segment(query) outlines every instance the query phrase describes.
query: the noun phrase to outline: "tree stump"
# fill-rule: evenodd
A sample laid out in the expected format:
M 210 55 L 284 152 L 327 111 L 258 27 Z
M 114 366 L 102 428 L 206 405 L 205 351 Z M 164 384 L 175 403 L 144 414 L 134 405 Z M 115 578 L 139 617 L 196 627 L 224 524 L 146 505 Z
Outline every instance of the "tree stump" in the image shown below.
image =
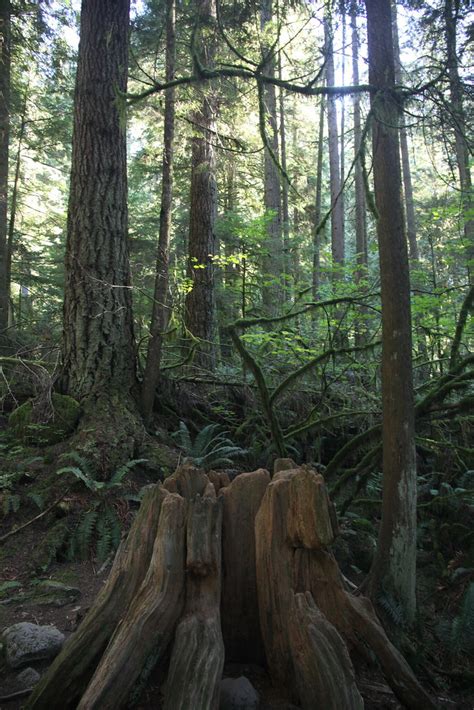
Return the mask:
M 131 690 L 150 659 L 166 668 L 170 657 L 163 710 L 218 710 L 219 689 L 224 659 L 265 662 L 272 677 L 287 688 L 304 710 L 358 710 L 363 707 L 350 655 L 372 648 L 391 687 L 406 707 L 419 709 L 435 707 L 407 665 L 385 635 L 368 600 L 353 597 L 346 591 L 336 562 L 329 549 L 335 534 L 335 518 L 322 477 L 307 467 L 292 468 L 290 462 L 271 480 L 266 470 L 239 475 L 229 486 L 225 476 L 207 475 L 189 465 L 182 466 L 162 484 L 148 489 L 131 531 L 119 549 L 107 583 L 76 633 L 71 637 L 28 701 L 27 708 L 98 710 L 128 707 Z

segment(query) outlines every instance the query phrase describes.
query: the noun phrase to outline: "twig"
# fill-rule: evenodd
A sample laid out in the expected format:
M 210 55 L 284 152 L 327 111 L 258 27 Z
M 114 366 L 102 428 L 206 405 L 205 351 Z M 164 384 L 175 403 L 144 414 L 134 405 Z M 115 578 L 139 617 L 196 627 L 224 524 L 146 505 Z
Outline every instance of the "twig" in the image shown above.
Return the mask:
M 68 489 L 47 508 L 36 516 L 22 525 L 10 531 L 1 537 L 0 538 L 0 543 L 4 542 L 4 541 L 43 517 L 54 508 L 57 504 L 61 502 L 68 493 L 70 489 Z

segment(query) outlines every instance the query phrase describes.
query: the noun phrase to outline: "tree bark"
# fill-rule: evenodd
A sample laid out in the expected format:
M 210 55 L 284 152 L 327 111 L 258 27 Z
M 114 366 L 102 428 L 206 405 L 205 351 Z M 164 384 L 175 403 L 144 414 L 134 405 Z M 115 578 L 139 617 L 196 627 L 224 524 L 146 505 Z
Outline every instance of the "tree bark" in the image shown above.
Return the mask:
M 268 316 L 277 314 L 283 301 L 281 291 L 281 279 L 283 272 L 283 254 L 282 233 L 281 192 L 279 171 L 275 163 L 279 155 L 279 147 L 277 123 L 277 106 L 275 85 L 267 84 L 260 88 L 262 97 L 261 116 L 268 145 L 264 148 L 264 204 L 266 212 L 271 214 L 267 227 L 267 236 L 264 246 L 264 254 L 262 262 L 263 279 L 266 282 L 262 289 L 263 308 Z M 260 19 L 262 32 L 264 32 L 273 18 L 273 7 L 272 0 L 262 0 L 260 8 Z M 275 59 L 268 44 L 264 40 L 263 53 L 266 58 L 262 71 L 268 76 L 273 77 L 275 73 Z
M 323 148 L 324 134 L 324 97 L 321 98 L 319 117 L 316 171 L 316 186 L 313 237 L 313 257 L 312 280 L 312 297 L 314 302 L 318 302 L 321 276 L 320 271 L 320 247 L 323 235 L 323 228 L 321 227 L 322 213 L 322 179 L 323 157 L 324 152 Z M 315 308 L 312 312 L 313 327 L 316 327 L 318 316 Z
M 451 110 L 454 127 L 456 157 L 458 169 L 461 193 L 461 204 L 463 211 L 465 249 L 467 256 L 467 269 L 470 283 L 472 283 L 474 267 L 474 201 L 472 181 L 470 169 L 470 154 L 469 147 L 466 137 L 467 125 L 463 102 L 463 91 L 458 69 L 456 27 L 457 29 L 457 17 L 460 7 L 460 0 L 446 0 L 444 6 L 446 37 L 447 60 L 449 80 Z
M 126 612 L 142 583 L 148 569 L 156 537 L 162 504 L 165 497 L 165 491 L 158 487 L 152 487 L 145 493 L 139 513 L 127 538 L 120 546 L 108 579 L 91 609 L 74 635 L 69 638 L 62 651 L 49 668 L 29 699 L 28 707 L 47 710 L 51 708 L 72 709 L 76 707 L 94 672 L 94 665 L 99 659 L 120 619 Z
M 303 700 L 303 710 L 309 710 L 317 705 L 310 700 L 314 691 L 326 696 L 322 707 L 346 708 L 361 707 L 357 691 L 354 687 L 352 665 L 330 625 L 342 638 L 348 649 L 363 656 L 368 648 L 374 652 L 391 687 L 403 705 L 413 710 L 436 707 L 417 681 L 408 665 L 386 636 L 368 599 L 351 596 L 345 589 L 338 566 L 329 548 L 336 532 L 335 517 L 330 505 L 323 478 L 307 466 L 276 473 L 266 491 L 256 518 L 256 559 L 260 620 L 270 674 L 275 681 L 292 690 L 295 698 Z M 313 641 L 316 634 L 324 634 L 331 642 L 324 647 L 322 667 L 318 661 L 320 652 Z M 334 675 L 336 666 L 345 679 L 345 687 L 341 688 Z M 322 680 L 315 689 L 313 672 L 318 666 Z M 326 622 L 315 620 L 312 599 Z M 297 595 L 310 592 L 312 601 L 306 596 L 306 602 Z M 294 628 L 295 616 L 300 624 L 299 630 Z M 293 668 L 296 660 L 299 669 Z
M 15 233 L 15 228 L 17 213 L 18 199 L 20 180 L 21 157 L 27 122 L 28 88 L 25 92 L 21 117 L 20 129 L 18 139 L 18 144 L 15 162 L 15 171 L 11 194 L 10 218 L 8 224 L 7 251 L 7 266 L 6 287 L 9 294 L 11 291 L 11 275 Z M 20 293 L 23 287 L 20 284 Z M 21 329 L 21 322 L 19 326 Z
M 366 0 L 368 28 L 369 81 L 378 91 L 370 97 L 374 114 L 373 131 L 373 156 L 375 199 L 378 213 L 377 228 L 381 281 L 382 319 L 382 341 L 383 491 L 382 518 L 377 549 L 371 574 L 371 594 L 376 601 L 382 593 L 391 595 L 402 607 L 407 622 L 413 622 L 416 607 L 415 590 L 416 562 L 416 470 L 414 436 L 414 413 L 411 347 L 410 281 L 401 190 L 400 156 L 398 134 L 400 107 L 395 97 L 392 22 L 390 0 Z
M 259 620 L 257 590 L 255 550 L 255 519 L 270 478 L 268 471 L 260 469 L 256 472 L 242 474 L 236 478 L 232 485 L 224 488 L 222 494 L 224 502 L 223 539 L 222 625 L 227 659 L 236 662 L 251 662 L 261 663 L 264 656 L 264 652 Z
M 360 154 L 362 138 L 360 95 L 354 93 L 353 102 L 354 148 L 354 154 L 356 161 L 354 168 L 355 184 L 355 209 L 356 221 L 355 225 L 356 237 L 356 257 L 358 268 L 356 274 L 356 279 L 358 283 L 366 276 L 368 261 L 365 193 Z M 357 25 L 357 7 L 354 2 L 351 7 L 351 34 L 353 84 L 358 85 L 360 81 L 359 72 L 359 39 Z
M 127 700 L 133 685 L 140 675 L 145 662 L 152 652 L 158 661 L 165 653 L 170 643 L 184 603 L 184 576 L 186 503 L 182 497 L 168 492 L 162 503 L 155 542 L 146 576 L 116 629 L 79 705 L 77 710 L 89 710 L 93 708 L 104 710 L 127 707 Z
M 365 188 L 364 184 L 361 151 L 362 147 L 362 132 L 360 98 L 359 94 L 354 94 L 353 99 L 354 152 L 355 165 L 354 169 L 355 215 L 356 259 L 357 268 L 355 274 L 356 284 L 361 285 L 367 279 L 368 259 L 366 209 Z M 358 85 L 360 80 L 359 73 L 359 39 L 357 25 L 357 5 L 354 1 L 351 6 L 351 32 L 352 66 L 353 84 Z M 356 324 L 355 342 L 358 346 L 364 344 L 366 332 L 365 308 L 362 312 L 361 322 Z
M 404 199 L 406 222 L 406 230 L 407 234 L 410 260 L 417 266 L 419 259 L 416 228 L 416 222 L 410 164 L 407 130 L 403 121 L 399 131 L 403 180 Z M 394 45 L 394 56 L 395 82 L 398 86 L 402 84 L 402 67 L 400 57 L 400 49 L 397 16 L 397 5 L 396 0 L 392 1 L 392 25 Z
M 8 342 L 9 307 L 10 303 L 10 289 L 8 275 L 7 217 L 8 211 L 8 175 L 10 120 L 10 27 L 11 5 L 10 0 L 0 0 L 0 41 L 1 45 L 0 52 L 0 346 L 5 347 Z
M 282 284 L 283 300 L 285 302 L 290 300 L 290 276 L 292 269 L 292 265 L 290 241 L 290 224 L 289 207 L 288 180 L 284 177 L 281 183 L 281 213 L 283 233 L 283 280 Z M 287 175 L 287 157 L 286 124 L 284 92 L 280 87 L 279 94 L 280 139 L 281 168 L 285 176 Z M 280 79 L 282 78 L 281 55 L 279 55 L 278 62 L 278 75 Z
M 126 396 L 134 383 L 134 360 L 131 293 L 127 225 L 127 181 L 125 124 L 116 92 L 127 92 L 129 0 L 108 0 L 98 3 L 93 0 L 82 0 L 79 52 L 74 103 L 74 120 L 71 176 L 66 245 L 62 383 L 65 391 L 80 400 L 113 392 Z
M 142 386 L 142 412 L 146 423 L 151 420 L 156 389 L 159 382 L 164 333 L 167 327 L 169 319 L 168 291 L 169 275 L 169 246 L 171 227 L 172 193 L 173 185 L 173 152 L 175 113 L 175 88 L 168 88 L 165 93 L 164 124 L 164 140 L 162 170 L 162 184 L 158 249 L 153 305 L 147 354 Z M 170 81 L 174 78 L 175 68 L 175 0 L 167 0 L 166 41 L 166 82 Z
M 310 592 L 293 594 L 290 610 L 289 631 L 289 641 L 296 679 L 296 685 L 303 710 L 311 710 L 315 707 L 320 707 L 326 710 L 362 710 L 365 706 L 357 688 L 354 671 L 346 645 L 334 626 L 330 624 L 315 604 Z
M 184 615 L 177 628 L 170 665 L 167 696 L 163 710 L 187 710 L 191 708 L 206 708 L 218 710 L 219 688 L 224 662 L 224 644 L 222 636 L 220 612 L 221 586 L 221 558 L 222 498 L 217 499 L 213 488 L 207 496 L 193 498 L 189 503 L 187 522 L 186 603 Z
M 344 219 L 341 189 L 340 155 L 336 103 L 336 96 L 329 95 L 327 100 L 330 180 L 331 208 L 331 237 L 332 259 L 334 271 L 332 280 L 336 281 L 341 278 L 340 268 L 344 265 L 345 256 L 344 233 Z M 327 14 L 324 21 L 326 64 L 326 78 L 327 86 L 332 88 L 335 84 L 334 52 L 331 19 Z
M 192 283 L 192 290 L 186 295 L 185 308 L 185 324 L 191 334 L 200 341 L 194 355 L 194 365 L 212 370 L 215 366 L 217 355 L 217 333 L 215 279 L 215 267 L 213 259 L 216 254 L 216 241 L 215 226 L 217 211 L 216 157 L 213 143 L 216 139 L 216 114 L 217 108 L 215 90 L 206 84 L 200 97 L 201 105 L 193 116 L 194 134 L 192 141 L 192 164 L 190 202 L 188 260 L 187 274 Z M 205 66 L 212 66 L 215 50 L 215 37 L 204 34 L 204 27 L 210 26 L 213 33 L 216 15 L 215 0 L 201 0 L 198 7 L 199 19 L 202 25 L 198 51 Z

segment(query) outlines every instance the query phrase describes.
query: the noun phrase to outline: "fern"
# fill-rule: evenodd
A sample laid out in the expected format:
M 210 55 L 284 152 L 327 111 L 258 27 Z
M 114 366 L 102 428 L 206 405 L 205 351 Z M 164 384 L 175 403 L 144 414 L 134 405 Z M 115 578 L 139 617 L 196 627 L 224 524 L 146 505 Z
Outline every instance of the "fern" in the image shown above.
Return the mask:
M 403 608 L 399 602 L 389 593 L 383 590 L 378 597 L 379 606 L 384 610 L 391 621 L 397 626 L 403 627 L 405 621 L 405 617 Z
M 148 459 L 134 459 L 127 462 L 118 469 L 113 475 L 109 483 L 106 484 L 107 487 L 113 487 L 121 485 L 124 478 L 134 467 L 142 463 L 146 463 Z
M 71 466 L 66 466 L 56 471 L 56 475 L 60 475 L 68 473 L 73 474 L 77 479 L 82 481 L 86 486 L 90 490 L 94 492 L 98 491 L 106 485 L 104 482 L 93 480 L 95 479 L 91 478 L 79 468 Z
M 10 513 L 15 513 L 19 510 L 21 502 L 20 496 L 16 494 L 12 494 L 8 492 L 4 496 L 2 503 L 2 507 L 4 515 L 6 516 Z
M 460 609 L 459 613 L 453 621 L 450 629 L 449 646 L 451 651 L 456 654 L 461 653 L 465 653 L 472 656 L 474 655 L 474 582 L 471 582 L 465 593 Z
M 68 544 L 71 534 L 70 527 L 67 521 L 61 520 L 50 529 L 41 544 L 35 555 L 42 570 L 46 570 L 49 566 L 57 557 L 60 551 L 64 551 L 64 547 Z
M 98 513 L 94 510 L 88 510 L 82 517 L 75 531 L 76 543 L 78 549 L 81 557 L 83 560 L 87 557 L 98 518 Z
M 235 458 L 246 453 L 247 451 L 235 445 L 228 437 L 228 431 L 221 431 L 218 424 L 210 424 L 205 427 L 198 433 L 193 442 L 188 428 L 184 422 L 180 422 L 179 429 L 172 435 L 178 443 L 186 456 L 186 458 L 198 467 L 207 470 L 218 467 L 231 466 Z
M 105 561 L 112 549 L 112 533 L 110 528 L 110 524 L 105 514 L 99 518 L 97 525 L 97 539 L 96 554 L 99 561 Z
M 76 451 L 73 451 L 64 453 L 59 457 L 62 459 L 69 459 L 77 464 L 77 468 L 84 472 L 84 473 L 89 479 L 93 479 L 94 475 L 90 465 L 88 461 Z
M 108 522 L 110 528 L 112 545 L 113 549 L 115 549 L 119 546 L 121 538 L 122 528 L 120 521 L 113 507 L 108 505 L 105 509 L 105 516 Z

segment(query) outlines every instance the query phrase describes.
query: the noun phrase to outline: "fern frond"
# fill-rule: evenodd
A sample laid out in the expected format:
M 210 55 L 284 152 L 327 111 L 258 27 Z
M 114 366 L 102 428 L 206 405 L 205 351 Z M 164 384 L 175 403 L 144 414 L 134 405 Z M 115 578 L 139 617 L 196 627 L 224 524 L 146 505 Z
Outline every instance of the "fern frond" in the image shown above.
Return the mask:
M 108 522 L 109 527 L 111 535 L 112 549 L 117 549 L 120 543 L 121 538 L 122 526 L 120 521 L 115 510 L 112 506 L 106 506 L 105 511 L 105 515 Z
M 124 477 L 136 466 L 143 463 L 147 463 L 147 459 L 134 459 L 127 462 L 118 469 L 113 475 L 107 487 L 112 487 L 120 485 Z
M 214 441 L 220 435 L 215 433 L 219 430 L 219 424 L 209 424 L 200 431 L 197 435 L 194 441 L 192 448 L 193 454 L 196 456 L 202 456 L 207 450 Z
M 193 448 L 193 444 L 189 430 L 186 424 L 181 421 L 179 425 L 179 429 L 171 435 L 177 442 L 180 447 L 187 456 L 190 456 Z
M 89 462 L 80 454 L 74 451 L 64 453 L 59 457 L 62 459 L 71 460 L 77 464 L 77 467 L 81 469 L 89 479 L 94 479 L 94 473 Z
M 93 535 L 98 518 L 98 513 L 94 510 L 89 510 L 85 512 L 76 529 L 75 534 L 77 545 L 81 559 L 87 558 Z
M 403 626 L 405 619 L 403 609 L 402 607 L 391 595 L 384 591 L 379 595 L 378 600 L 379 604 L 384 610 L 395 625 L 399 626 Z
M 4 499 L 2 504 L 3 512 L 5 516 L 10 513 L 14 513 L 18 512 L 21 504 L 21 500 L 19 495 L 7 493 Z
M 96 492 L 101 489 L 106 485 L 104 482 L 96 481 L 83 472 L 80 468 L 71 466 L 66 466 L 56 471 L 56 475 L 62 475 L 68 473 L 74 475 L 77 479 L 82 481 L 90 491 Z
M 105 561 L 110 553 L 112 546 L 112 536 L 108 520 L 105 515 L 101 515 L 98 520 L 97 525 L 97 540 L 96 553 L 99 561 Z

